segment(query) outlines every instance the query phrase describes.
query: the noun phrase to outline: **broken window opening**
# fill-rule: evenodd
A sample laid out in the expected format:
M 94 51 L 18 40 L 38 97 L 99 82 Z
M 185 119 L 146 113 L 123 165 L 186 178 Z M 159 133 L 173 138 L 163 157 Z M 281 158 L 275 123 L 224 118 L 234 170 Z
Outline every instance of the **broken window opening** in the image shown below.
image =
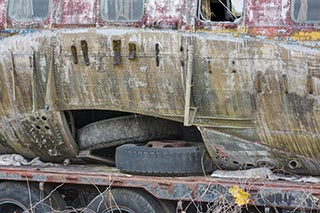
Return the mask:
M 297 22 L 302 23 L 316 22 L 319 23 L 320 19 L 320 1 L 318 0 L 293 0 L 292 5 L 292 19 Z
M 217 22 L 221 22 L 225 21 L 232 22 L 241 17 L 243 12 L 243 4 L 244 0 L 200 0 L 198 12 L 198 18 L 203 21 Z
M 16 20 L 41 20 L 45 19 L 48 15 L 49 11 L 49 4 L 50 0 L 11 0 L 9 1 L 8 10 L 9 17 Z
M 102 0 L 101 3 L 101 15 L 104 20 L 109 21 L 137 21 L 141 19 L 143 15 L 144 11 L 144 0 Z

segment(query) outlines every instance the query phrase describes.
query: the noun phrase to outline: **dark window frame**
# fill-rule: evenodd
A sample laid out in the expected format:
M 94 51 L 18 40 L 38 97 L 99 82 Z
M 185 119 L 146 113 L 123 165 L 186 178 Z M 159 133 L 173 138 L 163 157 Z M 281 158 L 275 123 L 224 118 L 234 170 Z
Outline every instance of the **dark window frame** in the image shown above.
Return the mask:
M 203 2 L 206 0 L 199 0 L 198 5 L 197 19 L 201 22 L 206 23 L 233 23 L 237 22 L 237 20 L 241 19 L 243 16 L 244 11 L 243 10 L 241 16 L 236 17 L 236 16 L 233 15 L 232 10 L 232 0 L 226 0 L 226 6 L 229 8 L 227 9 L 220 3 L 222 8 L 224 9 L 224 19 L 228 13 L 229 18 L 234 20 L 211 20 L 211 18 L 209 19 L 206 18 L 206 15 L 203 14 L 203 7 L 202 9 Z M 216 4 L 219 4 L 219 0 L 218 3 Z M 210 4 L 210 8 L 211 9 L 211 6 Z M 210 12 L 212 11 L 210 10 Z

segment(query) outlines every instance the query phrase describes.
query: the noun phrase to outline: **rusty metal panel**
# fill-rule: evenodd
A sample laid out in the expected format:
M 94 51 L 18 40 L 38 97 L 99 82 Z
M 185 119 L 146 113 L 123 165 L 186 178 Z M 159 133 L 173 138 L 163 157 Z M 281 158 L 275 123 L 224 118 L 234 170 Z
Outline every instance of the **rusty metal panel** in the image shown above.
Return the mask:
M 239 185 L 250 194 L 250 203 L 257 206 L 278 207 L 292 209 L 315 210 L 319 209 L 319 205 L 320 191 L 319 184 L 313 183 L 301 183 L 286 181 L 253 180 L 231 179 L 224 179 L 194 176 L 192 177 L 181 177 L 177 178 L 171 177 L 138 176 L 119 173 L 118 170 L 106 167 L 96 166 L 72 166 L 66 167 L 58 164 L 56 167 L 39 168 L 33 167 L 20 167 L 18 168 L 0 167 L 0 179 L 5 180 L 12 180 L 38 182 L 52 183 L 79 184 L 83 187 L 95 185 L 101 187 L 124 187 L 144 189 L 157 198 L 180 201 L 195 202 L 203 202 L 214 203 L 222 199 L 231 205 L 235 204 L 228 190 L 231 186 Z
M 260 189 L 256 196 L 255 205 L 260 206 L 268 206 L 272 207 L 276 206 L 283 207 L 293 207 L 304 210 L 318 210 L 319 208 L 317 197 L 313 196 L 311 192 L 303 190 L 297 190 L 299 189 L 294 190 L 290 189 L 277 192 L 276 192 L 272 189 L 268 188 L 270 189 Z

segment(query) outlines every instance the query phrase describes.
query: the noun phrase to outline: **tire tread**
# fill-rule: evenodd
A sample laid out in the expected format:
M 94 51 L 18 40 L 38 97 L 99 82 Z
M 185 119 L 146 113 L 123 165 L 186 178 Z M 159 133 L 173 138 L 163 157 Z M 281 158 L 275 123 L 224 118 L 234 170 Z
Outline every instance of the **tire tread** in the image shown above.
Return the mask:
M 79 143 L 80 149 L 97 149 L 104 148 L 121 145 L 123 144 L 137 142 L 144 142 L 149 140 L 160 139 L 170 139 L 179 137 L 180 133 L 180 127 L 182 126 L 175 122 L 156 118 L 138 115 L 131 115 L 127 116 L 123 116 L 104 120 L 93 123 L 86 126 L 79 130 Z
M 127 144 L 121 146 L 116 149 L 116 167 L 121 171 L 128 173 L 148 175 L 173 176 L 179 176 L 196 175 L 212 172 L 214 168 L 212 160 L 208 158 L 203 144 L 199 144 L 195 146 L 186 147 L 182 148 L 153 148 L 141 146 L 133 144 Z

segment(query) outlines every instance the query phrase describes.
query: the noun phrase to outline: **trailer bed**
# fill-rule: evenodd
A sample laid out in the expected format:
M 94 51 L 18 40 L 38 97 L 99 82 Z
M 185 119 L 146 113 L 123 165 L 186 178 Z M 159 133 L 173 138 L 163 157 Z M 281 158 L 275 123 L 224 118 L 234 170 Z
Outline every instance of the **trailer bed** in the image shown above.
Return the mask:
M 232 201 L 233 197 L 228 193 L 228 189 L 232 186 L 239 186 L 250 194 L 250 203 L 259 206 L 266 206 L 284 208 L 315 209 L 319 209 L 320 191 L 320 184 L 316 183 L 306 183 L 286 181 L 274 181 L 263 179 L 249 179 L 213 178 L 209 176 L 175 177 L 167 177 L 145 176 L 125 174 L 112 167 L 97 165 L 72 165 L 68 166 L 60 165 L 42 167 L 34 166 L 11 167 L 0 166 L 0 180 L 25 181 L 44 183 L 69 184 L 74 184 L 89 185 L 103 187 L 115 187 L 142 188 L 157 198 L 162 199 L 180 201 L 214 202 L 218 199 L 226 199 Z

